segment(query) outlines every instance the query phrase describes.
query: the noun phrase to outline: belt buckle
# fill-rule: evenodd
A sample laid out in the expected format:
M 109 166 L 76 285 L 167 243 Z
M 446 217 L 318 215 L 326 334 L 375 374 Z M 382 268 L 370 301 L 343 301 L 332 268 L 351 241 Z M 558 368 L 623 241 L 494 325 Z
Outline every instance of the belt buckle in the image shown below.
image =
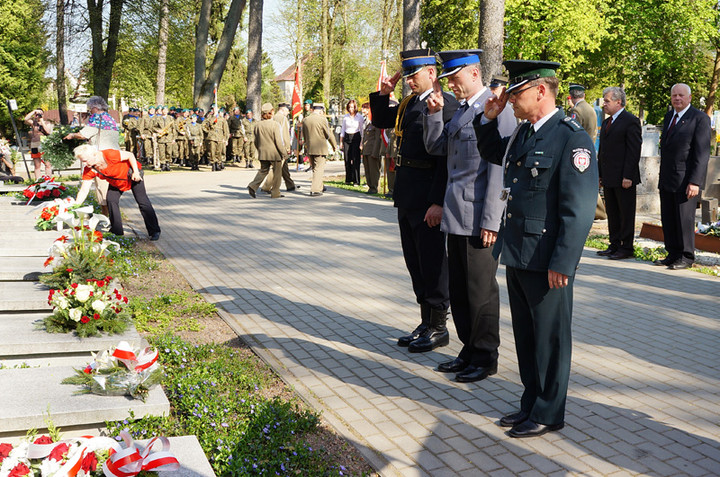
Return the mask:
M 402 156 L 399 154 L 397 154 L 395 162 L 396 163 L 396 167 L 401 167 L 402 165 Z

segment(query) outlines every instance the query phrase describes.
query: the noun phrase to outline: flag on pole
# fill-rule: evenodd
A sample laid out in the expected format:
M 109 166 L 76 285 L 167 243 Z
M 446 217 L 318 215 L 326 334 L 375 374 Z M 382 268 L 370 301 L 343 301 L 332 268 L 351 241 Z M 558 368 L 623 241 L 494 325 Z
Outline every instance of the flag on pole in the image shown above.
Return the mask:
M 218 106 L 217 99 L 217 83 L 215 83 L 214 86 L 213 94 L 214 98 L 214 105 L 217 106 Z
M 302 106 L 302 98 L 300 82 L 300 65 L 296 66 L 294 85 L 292 96 L 292 104 L 291 108 L 292 116 L 293 120 L 297 118 L 303 111 Z

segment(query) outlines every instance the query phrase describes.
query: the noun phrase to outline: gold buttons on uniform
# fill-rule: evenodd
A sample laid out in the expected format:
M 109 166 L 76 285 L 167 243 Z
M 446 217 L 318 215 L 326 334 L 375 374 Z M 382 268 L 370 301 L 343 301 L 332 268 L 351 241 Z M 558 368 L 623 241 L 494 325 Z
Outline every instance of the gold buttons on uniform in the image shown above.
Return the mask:
M 509 195 L 508 198 L 508 200 L 512 200 L 513 199 L 512 195 Z
M 521 161 L 517 161 L 516 165 L 519 167 L 520 165 L 521 167 Z
M 513 181 L 511 182 L 516 183 L 518 182 L 518 179 L 517 178 L 513 178 Z
M 507 213 L 507 218 L 512 218 L 512 213 Z
M 534 163 L 535 166 L 538 166 L 539 164 L 538 160 L 537 162 L 536 160 Z
M 544 229 L 546 228 L 542 229 L 542 233 L 546 233 L 546 229 Z

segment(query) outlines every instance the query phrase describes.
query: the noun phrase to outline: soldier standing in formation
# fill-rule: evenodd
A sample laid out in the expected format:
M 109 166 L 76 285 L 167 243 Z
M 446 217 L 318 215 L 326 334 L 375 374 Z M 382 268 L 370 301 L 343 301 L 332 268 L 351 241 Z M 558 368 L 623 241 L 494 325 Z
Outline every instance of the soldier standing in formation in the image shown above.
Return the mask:
M 206 139 L 208 158 L 211 164 L 212 171 L 218 171 L 222 169 L 222 154 L 221 149 L 225 147 L 226 143 L 226 138 L 229 137 L 229 131 L 227 123 L 220 115 L 217 106 L 214 106 L 212 115 L 206 118 L 203 124 L 203 129 L 206 134 Z
M 254 119 L 252 110 L 248 109 L 242 123 L 245 134 L 243 152 L 246 162 L 246 168 L 252 168 L 254 161 L 257 156 L 254 139 L 254 133 L 256 122 Z
M 244 156 L 243 151 L 243 145 L 245 137 L 243 123 L 243 117 L 239 107 L 234 107 L 233 114 L 230 118 L 228 123 L 230 135 L 232 158 L 232 162 L 241 163 Z
M 152 131 L 152 124 L 154 120 L 155 112 L 154 106 L 151 106 L 146 109 L 144 107 L 143 112 L 138 124 L 139 136 L 143 144 L 144 154 L 143 160 L 147 163 L 154 162 L 155 149 Z
M 199 170 L 199 162 L 202 151 L 203 139 L 204 133 L 202 125 L 197 122 L 197 114 L 193 113 L 190 117 L 190 119 L 185 128 L 189 144 L 189 159 L 191 170 Z
M 175 137 L 175 122 L 173 118 L 168 115 L 169 109 L 165 106 L 158 106 L 158 110 L 161 110 L 161 115 L 157 115 L 154 119 L 152 125 L 152 133 L 157 145 L 157 155 L 154 159 L 154 170 L 170 171 L 170 164 L 172 161 L 172 150 Z
M 181 166 L 186 166 L 189 158 L 189 143 L 186 128 L 190 122 L 189 117 L 190 113 L 189 109 L 183 109 L 177 117 L 175 121 L 176 140 L 177 148 L 176 159 Z

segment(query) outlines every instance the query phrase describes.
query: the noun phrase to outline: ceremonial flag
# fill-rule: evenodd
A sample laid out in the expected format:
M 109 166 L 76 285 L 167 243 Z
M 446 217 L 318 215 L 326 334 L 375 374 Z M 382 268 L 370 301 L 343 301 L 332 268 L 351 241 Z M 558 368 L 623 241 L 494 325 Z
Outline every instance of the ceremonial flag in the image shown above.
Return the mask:
M 301 95 L 300 76 L 300 65 L 296 66 L 294 85 L 292 97 L 292 104 L 291 108 L 292 116 L 293 120 L 297 118 L 303 111 L 302 104 Z

